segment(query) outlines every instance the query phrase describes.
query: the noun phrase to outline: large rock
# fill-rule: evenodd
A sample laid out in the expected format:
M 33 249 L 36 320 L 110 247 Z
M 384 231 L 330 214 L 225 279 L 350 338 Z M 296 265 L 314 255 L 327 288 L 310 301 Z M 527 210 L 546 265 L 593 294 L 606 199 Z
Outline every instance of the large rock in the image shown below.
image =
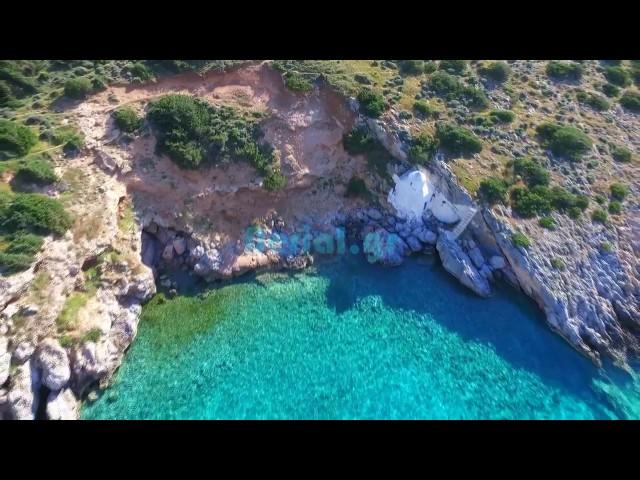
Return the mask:
M 179 237 L 173 240 L 173 248 L 175 251 L 176 255 L 181 255 L 185 252 L 186 248 L 186 242 L 185 238 L 181 237 Z
M 9 415 L 12 419 L 19 420 L 34 420 L 38 407 L 38 394 L 40 387 L 40 377 L 37 368 L 32 368 L 32 361 L 18 367 L 11 380 L 11 388 L 8 395 L 8 404 Z
M 162 253 L 162 258 L 167 261 L 173 260 L 174 252 L 173 242 L 171 242 L 165 246 Z
M 0 336 L 0 387 L 6 382 L 9 376 L 10 363 L 11 359 L 11 354 L 7 350 L 8 344 L 8 340 L 5 336 Z
M 485 262 L 485 260 L 479 248 L 474 246 L 470 249 L 468 253 L 476 268 L 481 269 Z
M 52 392 L 48 395 L 46 409 L 47 418 L 51 420 L 75 420 L 79 418 L 79 410 L 80 404 L 71 390 L 69 388 L 56 392 Z
M 38 366 L 41 371 L 41 380 L 43 385 L 54 391 L 60 390 L 68 384 L 70 377 L 70 366 L 68 357 L 65 350 L 56 339 L 46 339 L 38 345 L 35 358 Z
M 13 358 L 16 363 L 21 364 L 25 363 L 33 354 L 36 348 L 30 343 L 25 341 L 18 344 L 14 350 L 13 354 Z
M 418 229 L 414 232 L 419 240 L 424 243 L 428 245 L 435 245 L 437 241 L 437 234 L 430 230 L 424 227 Z
M 503 257 L 499 255 L 494 255 L 489 260 L 491 267 L 495 270 L 503 269 L 506 265 L 506 261 L 505 261 L 504 257 Z
M 454 239 L 450 238 L 448 232 L 443 232 L 439 235 L 436 247 L 439 254 L 443 265 L 446 270 L 457 278 L 464 285 L 483 297 L 488 297 L 491 293 L 491 289 L 487 279 L 482 276 L 474 265 L 471 259 Z
M 410 249 L 403 239 L 396 234 L 390 233 L 381 228 L 379 228 L 366 234 L 363 243 L 363 248 L 364 252 L 367 256 L 367 260 L 371 263 L 380 263 L 384 265 L 391 266 L 400 265 L 403 261 L 403 257 L 409 253 Z
M 207 276 L 217 271 L 221 268 L 222 262 L 220 254 L 217 249 L 210 249 L 212 250 L 205 251 L 200 257 L 197 262 L 194 266 L 194 271 L 197 275 L 202 276 Z

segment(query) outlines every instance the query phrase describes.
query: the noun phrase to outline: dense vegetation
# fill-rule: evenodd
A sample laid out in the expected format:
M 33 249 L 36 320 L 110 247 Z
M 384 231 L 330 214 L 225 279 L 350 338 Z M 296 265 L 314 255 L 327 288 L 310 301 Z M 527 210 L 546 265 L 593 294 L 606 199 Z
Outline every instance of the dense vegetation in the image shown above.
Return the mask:
M 599 95 L 592 93 L 587 93 L 583 91 L 576 92 L 576 98 L 580 103 L 591 106 L 594 110 L 601 111 L 608 110 L 610 107 L 610 103 L 603 97 Z
M 382 176 L 387 176 L 386 167 L 391 158 L 386 150 L 369 131 L 366 127 L 357 127 L 343 136 L 343 143 L 345 150 L 352 155 L 365 155 L 369 166 L 378 174 Z
M 624 92 L 624 93 L 620 99 L 620 104 L 624 107 L 633 112 L 638 113 L 640 112 L 640 93 L 636 91 L 628 90 Z
M 467 129 L 450 123 L 438 123 L 437 128 L 437 136 L 440 145 L 454 155 L 460 155 L 464 156 L 479 153 L 482 149 L 482 143 L 477 136 Z
M 206 162 L 212 165 L 219 165 L 235 160 L 246 160 L 265 177 L 264 187 L 268 189 L 276 189 L 284 186 L 284 179 L 279 170 L 275 168 L 275 158 L 272 151 L 267 147 L 258 143 L 261 131 L 255 118 L 230 107 L 217 107 L 190 96 L 177 94 L 165 96 L 149 104 L 147 117 L 157 133 L 159 150 L 167 155 L 182 168 L 194 169 Z
M 124 106 L 126 107 L 121 107 L 115 110 L 112 115 L 116 126 L 123 132 L 132 133 L 138 130 L 143 125 L 143 120 L 132 108 Z
M 414 164 L 425 165 L 431 162 L 437 148 L 437 143 L 434 138 L 426 134 L 421 134 L 413 137 L 408 156 L 410 161 Z
M 289 72 L 284 75 L 284 81 L 287 88 L 293 91 L 302 92 L 307 92 L 313 90 L 313 84 L 301 75 L 297 73 L 293 72 Z
M 550 61 L 546 67 L 546 72 L 548 76 L 556 80 L 580 80 L 584 72 L 583 67 L 579 64 L 574 62 L 554 61 Z
M 467 68 L 467 61 L 463 60 L 441 60 L 439 65 L 439 69 L 455 75 L 462 75 L 466 72 Z
M 439 71 L 430 76 L 428 86 L 435 94 L 448 100 L 456 100 L 474 109 L 480 110 L 485 108 L 489 105 L 489 101 L 483 90 L 473 87 L 465 85 L 454 76 L 443 71 Z
M 28 182 L 44 185 L 56 182 L 58 179 L 53 169 L 48 161 L 40 157 L 34 157 L 21 160 L 16 171 L 16 177 L 19 181 L 27 183 Z
M 488 78 L 498 83 L 502 83 L 508 80 L 511 73 L 511 70 L 509 66 L 506 62 L 498 61 L 500 62 L 492 62 L 485 64 L 481 65 L 478 69 L 479 74 L 484 77 Z
M 543 123 L 538 126 L 536 130 L 541 139 L 544 146 L 548 148 L 556 155 L 565 157 L 572 161 L 579 161 L 584 154 L 590 150 L 592 146 L 592 142 L 590 138 L 580 130 L 574 127 L 566 125 L 554 123 Z
M 362 112 L 369 117 L 376 118 L 380 117 L 385 110 L 386 106 L 383 96 L 377 92 L 371 89 L 362 89 L 358 94 L 357 99 L 360 105 Z
M 0 119 L 0 160 L 6 158 L 23 156 L 29 153 L 31 149 L 37 142 L 37 135 L 28 127 L 19 123 L 7 120 Z
M 478 191 L 482 199 L 490 204 L 501 203 L 505 203 L 507 198 L 507 192 L 510 185 L 504 179 L 496 177 L 488 177 L 480 181 L 479 191 Z
M 68 97 L 74 99 L 83 99 L 92 91 L 93 87 L 92 83 L 89 78 L 83 77 L 70 78 L 65 84 L 64 89 L 64 94 Z
M 607 80 L 612 84 L 621 87 L 625 87 L 631 84 L 631 76 L 627 70 L 619 66 L 610 66 L 605 69 L 604 74 Z

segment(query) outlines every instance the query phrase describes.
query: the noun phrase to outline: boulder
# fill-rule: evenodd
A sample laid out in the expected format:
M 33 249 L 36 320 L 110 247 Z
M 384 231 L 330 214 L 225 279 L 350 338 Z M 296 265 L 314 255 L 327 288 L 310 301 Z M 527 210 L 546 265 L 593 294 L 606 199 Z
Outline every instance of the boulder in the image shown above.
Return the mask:
M 38 346 L 35 357 L 39 369 L 40 367 L 42 384 L 54 391 L 60 390 L 68 384 L 70 377 L 70 366 L 68 357 L 65 350 L 56 339 L 45 339 Z
M 79 418 L 79 411 L 80 403 L 69 388 L 56 392 L 52 392 L 48 395 L 46 409 L 47 418 L 51 420 L 75 420 Z
M 162 258 L 167 261 L 173 260 L 174 252 L 173 242 L 172 242 L 168 244 L 167 244 L 163 250 L 162 254 Z
M 416 231 L 416 235 L 419 240 L 424 243 L 428 245 L 435 245 L 437 241 L 437 234 L 430 230 L 426 228 L 421 228 Z
M 409 236 L 406 240 L 407 245 L 408 245 L 411 250 L 412 251 L 416 253 L 421 251 L 423 247 L 423 246 L 419 240 L 414 236 Z
M 491 289 L 487 279 L 480 274 L 469 257 L 455 240 L 449 236 L 448 232 L 443 232 L 439 235 L 436 247 L 439 254 L 444 268 L 455 277 L 464 285 L 483 297 L 488 297 L 491 293 Z
M 403 239 L 396 234 L 390 233 L 380 227 L 365 236 L 363 243 L 363 251 L 367 256 L 367 260 L 371 263 L 379 262 L 384 265 L 393 266 L 401 264 L 405 255 L 409 253 L 410 249 Z
M 21 342 L 15 347 L 13 354 L 13 358 L 16 363 L 21 364 L 27 361 L 33 354 L 35 347 L 31 343 L 27 342 Z
M 506 265 L 506 263 L 505 258 L 499 255 L 495 255 L 490 258 L 489 262 L 491 266 L 494 270 L 503 269 Z
M 374 208 L 370 208 L 369 210 L 368 208 L 367 214 L 369 218 L 375 221 L 377 221 L 381 220 L 383 216 L 381 212 L 378 210 Z
M 11 354 L 7 350 L 8 344 L 8 340 L 5 336 L 0 336 L 0 386 L 2 386 L 7 380 L 9 376 L 10 363 L 11 359 Z
M 217 249 L 212 249 L 205 252 L 194 266 L 194 271 L 197 275 L 202 276 L 206 276 L 211 274 L 220 269 L 221 265 L 221 258 L 219 253 Z
M 12 419 L 19 420 L 34 420 L 38 405 L 38 394 L 40 387 L 40 380 L 37 368 L 32 368 L 31 362 L 18 367 L 11 381 L 11 388 L 8 395 L 9 410 L 9 414 Z
M 481 269 L 485 262 L 485 260 L 479 248 L 475 246 L 475 242 L 471 248 L 470 249 L 468 253 L 476 268 Z

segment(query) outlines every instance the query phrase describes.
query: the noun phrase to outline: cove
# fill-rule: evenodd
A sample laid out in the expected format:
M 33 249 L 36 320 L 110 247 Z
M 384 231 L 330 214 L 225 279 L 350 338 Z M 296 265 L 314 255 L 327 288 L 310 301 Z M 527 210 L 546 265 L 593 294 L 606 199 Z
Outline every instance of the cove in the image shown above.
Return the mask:
M 165 300 L 157 297 L 144 307 L 137 336 L 112 384 L 98 399 L 82 408 L 83 419 L 603 419 L 640 418 L 640 390 L 634 376 L 613 368 L 599 370 L 549 330 L 539 309 L 521 293 L 505 285 L 497 285 L 495 295 L 488 300 L 474 296 L 443 270 L 436 258 L 409 258 L 401 267 L 387 268 L 368 264 L 361 255 L 323 260 L 305 271 L 254 275 L 222 286 Z

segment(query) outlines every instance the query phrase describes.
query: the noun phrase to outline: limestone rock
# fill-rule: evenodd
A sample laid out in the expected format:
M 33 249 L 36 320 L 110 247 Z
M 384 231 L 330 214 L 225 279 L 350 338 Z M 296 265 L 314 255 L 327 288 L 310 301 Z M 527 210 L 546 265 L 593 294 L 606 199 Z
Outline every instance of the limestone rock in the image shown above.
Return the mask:
M 367 256 L 367 260 L 371 263 L 379 262 L 384 265 L 391 266 L 400 265 L 403 261 L 403 257 L 410 251 L 409 247 L 399 235 L 388 232 L 381 228 L 375 230 L 366 234 L 363 244 L 363 251 Z
M 10 418 L 17 420 L 33 420 L 37 411 L 38 405 L 38 397 L 37 393 L 40 387 L 40 380 L 37 368 L 32 367 L 32 361 L 18 367 L 11 380 L 11 388 L 8 395 L 9 411 Z
M 450 239 L 447 232 L 441 232 L 437 240 L 436 248 L 440 256 L 444 268 L 458 279 L 463 284 L 478 294 L 483 297 L 488 297 L 491 293 L 491 289 L 487 279 L 480 274 L 469 257 L 455 240 Z
M 51 392 L 48 396 L 46 410 L 47 418 L 51 420 L 75 420 L 79 418 L 80 403 L 69 388 L 56 392 Z
M 37 365 L 41 370 L 41 374 L 42 384 L 46 386 L 53 391 L 57 391 L 62 389 L 68 384 L 70 377 L 70 368 L 69 359 L 65 350 L 56 339 L 46 339 L 39 344 L 36 353 L 36 359 Z
M 186 248 L 186 240 L 182 237 L 177 237 L 179 238 L 174 239 L 172 244 L 176 254 L 181 255 L 185 252 Z
M 476 268 L 481 269 L 485 262 L 484 258 L 479 248 L 474 246 L 470 249 L 468 253 Z
M 13 354 L 13 358 L 16 363 L 21 364 L 25 362 L 32 356 L 34 351 L 35 351 L 35 347 L 31 343 L 27 342 L 21 342 L 15 347 Z
M 494 270 L 503 269 L 506 265 L 506 263 L 505 258 L 499 255 L 495 255 L 490 258 L 489 262 L 491 266 Z
M 8 344 L 8 340 L 5 336 L 0 336 L 0 386 L 2 386 L 7 380 L 9 376 L 10 363 L 11 359 L 11 354 L 7 350 Z

